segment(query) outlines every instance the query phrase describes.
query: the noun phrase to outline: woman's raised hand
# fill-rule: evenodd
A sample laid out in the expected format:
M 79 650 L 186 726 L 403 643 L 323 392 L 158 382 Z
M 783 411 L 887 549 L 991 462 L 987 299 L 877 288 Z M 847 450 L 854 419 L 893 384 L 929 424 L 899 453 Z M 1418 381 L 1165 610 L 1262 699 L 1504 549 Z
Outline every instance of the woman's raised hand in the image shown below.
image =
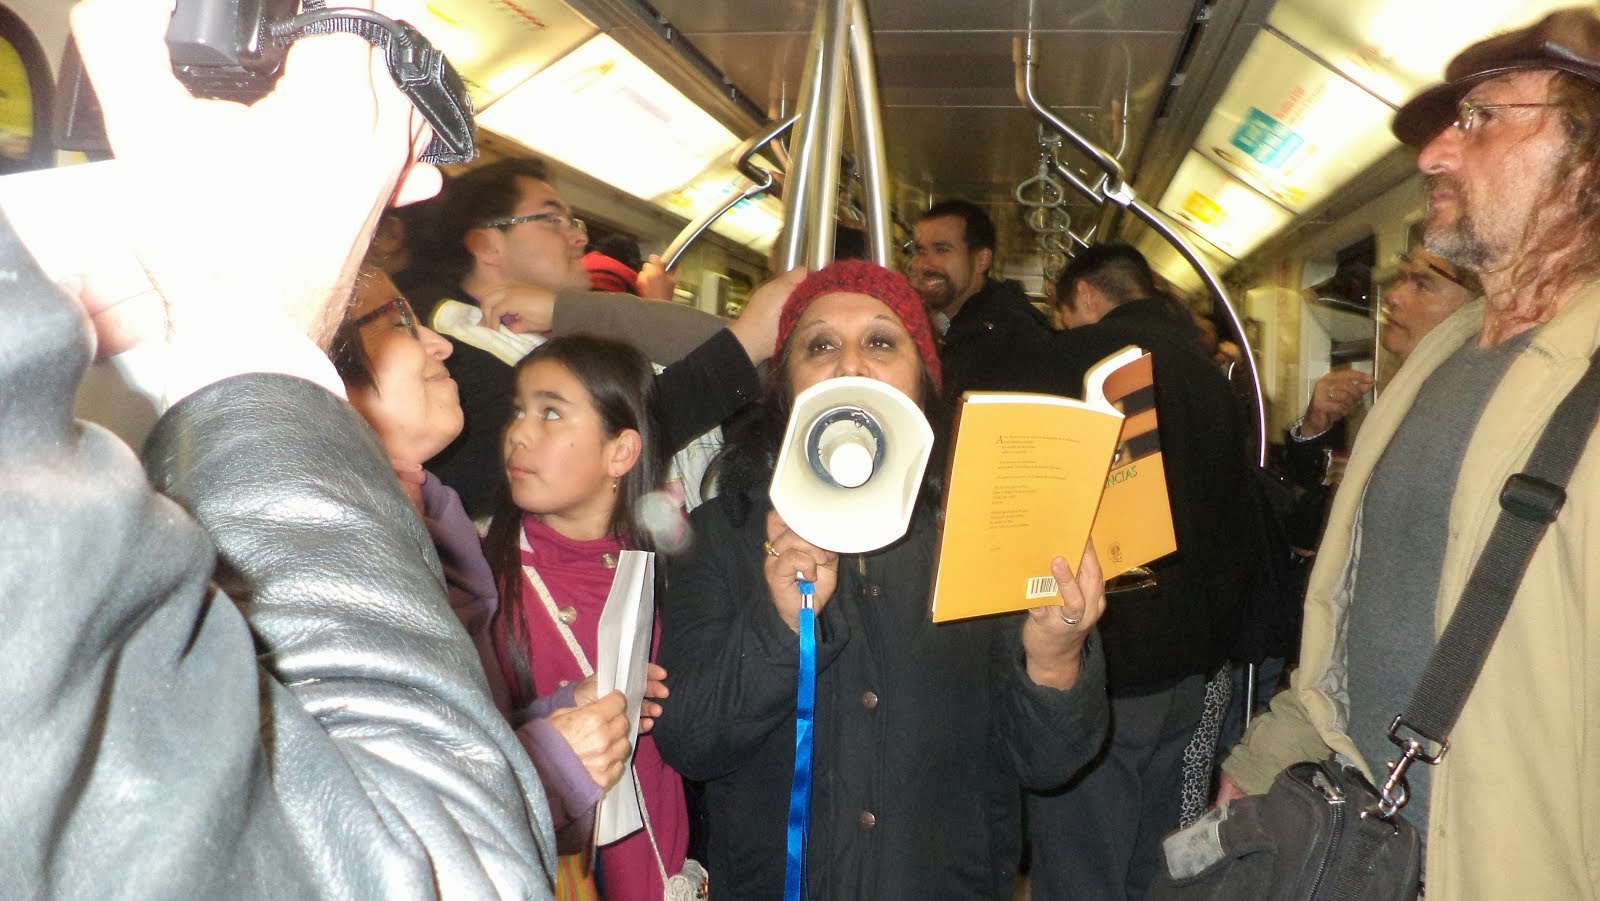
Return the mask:
M 819 615 L 833 593 L 837 583 L 838 554 L 815 547 L 791 531 L 776 511 L 768 511 L 766 521 L 764 574 L 774 603 L 780 615 L 792 630 L 798 631 L 801 597 L 797 581 L 803 578 L 814 583 L 813 606 Z
M 1091 541 L 1086 544 L 1075 576 L 1063 557 L 1054 558 L 1051 567 L 1058 586 L 1061 603 L 1031 608 L 1021 631 L 1029 676 L 1038 684 L 1067 690 L 1075 685 L 1081 668 L 1081 653 L 1089 634 L 1105 609 L 1106 599 L 1102 572 Z

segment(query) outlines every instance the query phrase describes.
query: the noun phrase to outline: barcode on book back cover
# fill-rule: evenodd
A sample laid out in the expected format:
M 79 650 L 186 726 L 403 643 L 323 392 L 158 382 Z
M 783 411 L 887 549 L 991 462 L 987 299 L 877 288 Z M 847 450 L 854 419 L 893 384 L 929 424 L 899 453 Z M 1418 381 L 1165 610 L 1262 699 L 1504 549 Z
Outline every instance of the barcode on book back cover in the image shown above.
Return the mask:
M 1051 576 L 1028 578 L 1025 598 L 1030 599 L 1055 595 L 1059 592 L 1056 580 Z

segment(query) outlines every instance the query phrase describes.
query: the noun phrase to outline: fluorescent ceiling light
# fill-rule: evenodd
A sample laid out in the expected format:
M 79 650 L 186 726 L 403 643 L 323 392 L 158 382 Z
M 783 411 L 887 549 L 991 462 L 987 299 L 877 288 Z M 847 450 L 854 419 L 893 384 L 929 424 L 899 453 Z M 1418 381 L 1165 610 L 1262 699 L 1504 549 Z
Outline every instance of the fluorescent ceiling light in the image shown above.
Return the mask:
M 1314 51 L 1349 76 L 1398 105 L 1441 77 L 1447 62 L 1462 49 L 1494 33 L 1523 26 L 1552 10 L 1573 5 L 1571 0 L 1498 0 L 1492 3 L 1450 5 L 1402 0 L 1339 0 L 1338 15 L 1330 15 L 1327 0 L 1277 0 L 1268 22 Z
M 414 11 L 407 11 L 404 16 L 441 50 L 461 74 L 477 109 L 485 108 L 529 77 L 597 33 L 595 26 L 559 0 L 422 0 L 411 0 Z
M 1495 4 L 1456 5 L 1443 15 L 1440 4 L 1387 0 L 1339 0 L 1339 16 L 1329 16 L 1326 0 L 1278 0 L 1269 17 L 1269 25 L 1319 58 L 1314 59 L 1267 30 L 1257 35 L 1159 206 L 1231 257 L 1241 258 L 1290 221 L 1291 215 L 1310 211 L 1399 144 L 1388 131 L 1393 109 L 1442 76 L 1446 62 L 1463 48 L 1493 33 L 1523 26 L 1551 10 L 1569 5 L 1571 0 L 1506 0 Z M 1202 169 L 1196 161 L 1201 154 L 1208 164 Z
M 477 123 L 644 200 L 653 201 L 688 184 L 714 162 L 725 159 L 739 142 L 735 136 L 606 35 L 597 35 L 480 112 Z
M 1399 144 L 1388 131 L 1392 110 L 1361 87 L 1323 67 L 1273 35 L 1263 32 L 1256 38 L 1197 140 L 1197 148 L 1236 177 L 1297 214 L 1321 201 Z
M 1158 206 L 1160 210 L 1234 259 L 1242 258 L 1271 235 L 1290 223 L 1292 214 L 1235 179 L 1209 159 L 1191 151 L 1180 166 Z

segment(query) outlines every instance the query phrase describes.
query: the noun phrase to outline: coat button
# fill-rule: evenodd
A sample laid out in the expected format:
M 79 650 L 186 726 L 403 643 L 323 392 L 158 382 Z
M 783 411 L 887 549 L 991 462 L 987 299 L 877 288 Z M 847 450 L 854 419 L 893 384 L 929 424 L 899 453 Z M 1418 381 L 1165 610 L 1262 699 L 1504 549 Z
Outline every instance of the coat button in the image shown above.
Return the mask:
M 873 599 L 880 598 L 882 594 L 882 590 L 879 585 L 873 584 L 867 590 L 867 595 Z
M 876 820 L 875 815 L 869 811 L 862 811 L 859 817 L 860 828 L 864 831 L 870 830 L 875 826 Z
M 879 700 L 878 696 L 871 690 L 864 692 L 861 698 L 861 702 L 864 708 L 868 710 L 873 710 L 878 706 Z

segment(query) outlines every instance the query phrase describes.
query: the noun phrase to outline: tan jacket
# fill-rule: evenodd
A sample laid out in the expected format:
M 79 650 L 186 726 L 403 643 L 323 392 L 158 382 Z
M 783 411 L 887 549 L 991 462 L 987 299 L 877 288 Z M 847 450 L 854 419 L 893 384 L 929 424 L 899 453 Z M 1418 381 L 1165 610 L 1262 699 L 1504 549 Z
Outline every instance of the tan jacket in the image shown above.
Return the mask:
M 1536 553 L 1503 628 L 1455 729 L 1448 755 L 1434 772 L 1426 870 L 1428 898 L 1600 898 L 1600 461 L 1591 442 L 1568 485 L 1568 502 Z M 1325 756 L 1330 748 L 1367 769 L 1347 735 L 1345 621 L 1358 560 L 1361 501 L 1373 469 L 1427 376 L 1481 327 L 1483 301 L 1467 304 L 1421 343 L 1364 423 L 1339 490 L 1308 590 L 1300 665 L 1289 690 L 1280 694 L 1225 763 L 1225 770 L 1248 792 L 1264 792 L 1277 772 L 1291 762 Z M 1555 407 L 1586 369 L 1589 356 L 1600 343 L 1600 287 L 1593 283 L 1538 332 L 1513 363 L 1488 403 L 1467 449 L 1450 514 L 1449 537 L 1435 609 L 1435 633 L 1442 631 L 1497 517 L 1500 486 L 1523 465 Z M 1408 699 L 1413 686 L 1403 686 L 1396 694 Z

